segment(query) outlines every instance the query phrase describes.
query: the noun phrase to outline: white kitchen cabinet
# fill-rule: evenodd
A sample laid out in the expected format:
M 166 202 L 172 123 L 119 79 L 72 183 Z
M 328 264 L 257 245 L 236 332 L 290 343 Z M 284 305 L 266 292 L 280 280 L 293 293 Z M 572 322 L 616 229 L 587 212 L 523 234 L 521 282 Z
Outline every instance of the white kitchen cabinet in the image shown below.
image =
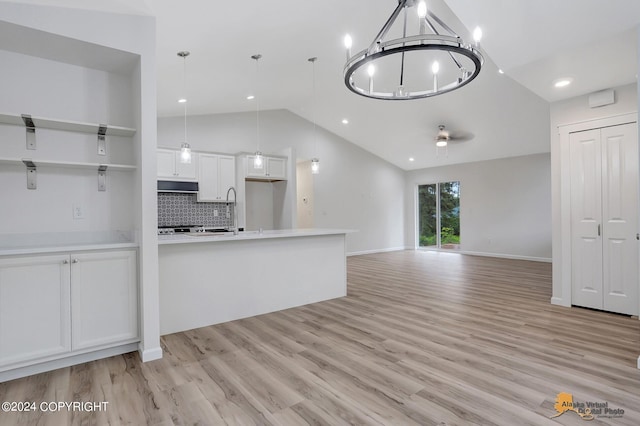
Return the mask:
M 70 321 L 70 304 L 69 255 L 41 255 L 4 259 L 0 259 L 0 367 L 65 353 L 71 350 Z
M 137 258 L 135 250 L 109 251 L 83 252 L 54 255 L 38 255 L 0 259 L 0 371 L 8 369 L 71 356 L 93 348 L 97 350 L 138 341 L 138 313 Z
M 138 305 L 136 254 L 135 250 L 122 251 L 71 254 L 71 299 L 72 349 L 76 350 L 118 343 L 137 338 L 138 334 L 137 303 Z
M 255 155 L 247 155 L 245 161 L 245 178 L 249 179 L 264 180 L 287 180 L 286 167 L 286 159 L 279 157 L 263 156 L 263 169 L 254 168 L 254 163 Z
M 199 182 L 198 201 L 225 201 L 227 192 L 230 187 L 235 187 L 235 158 L 232 156 L 200 153 L 198 158 L 199 166 L 198 178 Z
M 192 181 L 198 180 L 197 179 L 196 167 L 198 154 L 192 152 L 192 159 L 191 163 L 182 163 L 180 160 L 181 153 L 179 150 L 163 149 L 157 149 L 157 173 L 158 179 L 165 180 Z

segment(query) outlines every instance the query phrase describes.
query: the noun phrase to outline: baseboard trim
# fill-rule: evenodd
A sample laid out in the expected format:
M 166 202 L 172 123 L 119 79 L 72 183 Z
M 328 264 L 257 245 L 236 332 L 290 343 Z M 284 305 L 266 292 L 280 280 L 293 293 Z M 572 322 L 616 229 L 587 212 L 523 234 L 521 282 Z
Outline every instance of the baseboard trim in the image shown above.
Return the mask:
M 0 383 L 29 376 L 36 374 L 54 370 L 88 362 L 100 359 L 136 351 L 139 343 L 130 343 L 124 345 L 92 352 L 75 355 L 27 366 L 5 371 L 0 374 Z
M 497 253 L 482 252 L 464 251 L 448 251 L 446 252 L 453 252 L 468 255 L 488 257 L 503 258 L 507 259 L 531 261 L 549 263 L 553 262 L 551 258 L 546 258 L 527 256 L 516 255 Z
M 138 352 L 142 361 L 147 362 L 157 360 L 163 357 L 162 347 L 157 347 L 148 349 L 144 349 L 141 343 L 138 348 Z
M 562 298 L 556 297 L 552 297 L 551 300 L 551 304 L 566 307 L 570 307 L 570 304 L 566 304 L 563 300 Z
M 354 256 L 369 254 L 381 253 L 386 252 L 399 251 L 406 250 L 407 248 L 403 246 L 404 247 L 396 247 L 380 249 L 368 250 L 354 252 L 350 252 L 346 253 L 347 257 Z

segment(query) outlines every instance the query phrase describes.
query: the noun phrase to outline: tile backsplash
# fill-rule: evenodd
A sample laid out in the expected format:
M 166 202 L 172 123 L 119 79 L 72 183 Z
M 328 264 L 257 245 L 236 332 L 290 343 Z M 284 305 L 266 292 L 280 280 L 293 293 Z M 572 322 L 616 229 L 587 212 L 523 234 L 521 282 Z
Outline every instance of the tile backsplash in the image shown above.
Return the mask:
M 185 193 L 158 193 L 158 226 L 202 225 L 208 227 L 232 227 L 233 218 L 233 204 L 229 205 L 228 216 L 227 213 L 227 204 L 224 202 L 197 202 L 197 195 Z M 218 216 L 215 216 L 215 210 L 218 210 Z

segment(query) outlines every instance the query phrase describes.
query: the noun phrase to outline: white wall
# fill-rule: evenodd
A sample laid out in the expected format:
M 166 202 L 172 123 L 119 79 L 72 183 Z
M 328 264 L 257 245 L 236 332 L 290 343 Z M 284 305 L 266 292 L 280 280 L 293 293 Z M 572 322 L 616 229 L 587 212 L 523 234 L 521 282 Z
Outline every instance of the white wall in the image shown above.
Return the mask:
M 562 290 L 561 286 L 564 269 L 572 265 L 563 265 L 561 257 L 562 245 L 561 189 L 562 185 L 562 170 L 564 166 L 560 160 L 561 156 L 560 137 L 558 131 L 559 126 L 614 116 L 632 112 L 638 111 L 638 101 L 639 97 L 636 84 L 633 84 L 615 88 L 615 104 L 591 109 L 588 104 L 588 95 L 557 102 L 551 104 L 550 110 L 551 170 L 552 198 L 553 248 L 553 298 L 562 299 Z
M 406 241 L 411 247 L 415 246 L 416 236 L 416 197 L 417 185 L 451 181 L 460 181 L 461 205 L 461 251 L 535 260 L 550 260 L 551 254 L 550 154 L 531 155 L 424 169 L 407 173 L 405 189 L 406 209 Z
M 260 150 L 266 154 L 280 154 L 282 150 L 292 147 L 298 160 L 304 161 L 316 156 L 320 159 L 321 173 L 314 176 L 314 226 L 321 228 L 343 228 L 360 230 L 347 236 L 347 252 L 352 253 L 404 247 L 404 172 L 400 169 L 328 131 L 318 128 L 317 152 L 313 151 L 312 123 L 286 110 L 261 111 L 260 123 L 261 131 Z M 234 154 L 245 151 L 256 151 L 255 112 L 211 115 L 190 116 L 188 120 L 188 137 L 193 150 Z M 158 119 L 158 147 L 179 148 L 184 132 L 183 117 L 168 117 Z

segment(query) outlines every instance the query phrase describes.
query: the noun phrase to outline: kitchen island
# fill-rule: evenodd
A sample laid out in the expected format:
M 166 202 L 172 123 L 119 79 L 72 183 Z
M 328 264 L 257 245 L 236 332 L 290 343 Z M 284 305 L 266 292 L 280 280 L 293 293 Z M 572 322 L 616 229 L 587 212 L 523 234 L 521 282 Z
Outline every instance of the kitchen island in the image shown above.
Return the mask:
M 182 234 L 158 236 L 160 295 L 160 331 L 163 335 L 276 311 L 335 298 L 346 296 L 346 259 L 345 238 L 349 230 L 315 229 L 282 230 L 241 232 L 237 235 L 221 234 Z

